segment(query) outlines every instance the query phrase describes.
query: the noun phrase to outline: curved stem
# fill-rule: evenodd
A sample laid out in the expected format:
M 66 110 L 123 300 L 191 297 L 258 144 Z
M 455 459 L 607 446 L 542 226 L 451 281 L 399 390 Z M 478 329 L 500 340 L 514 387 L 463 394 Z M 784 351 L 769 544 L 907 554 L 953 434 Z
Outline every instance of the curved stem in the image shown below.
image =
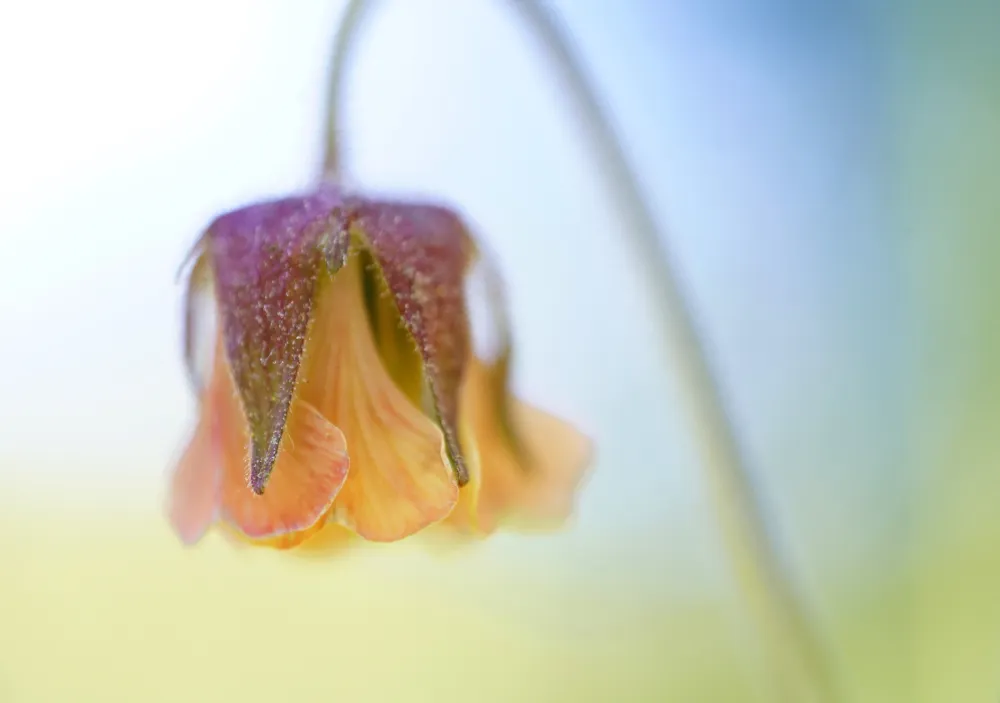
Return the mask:
M 667 246 L 610 122 L 566 35 L 539 0 L 510 0 L 545 51 L 575 106 L 607 185 L 615 197 L 628 226 L 623 229 L 658 310 L 657 321 L 667 347 L 668 363 L 673 362 L 682 386 L 722 536 L 738 583 L 746 598 L 762 640 L 769 644 L 786 693 L 795 700 L 833 701 L 835 695 L 821 644 L 778 558 L 729 415 L 677 277 Z M 374 0 L 350 0 L 337 36 L 332 66 L 328 110 L 328 136 L 324 170 L 325 178 L 338 178 L 338 120 L 340 91 L 347 58 L 364 13 L 374 4 Z
M 339 141 L 340 134 L 339 117 L 340 96 L 349 54 L 364 14 L 375 3 L 362 0 L 349 0 L 334 39 L 333 55 L 331 61 L 328 84 L 325 148 L 321 179 L 337 182 L 341 179 L 341 171 Z

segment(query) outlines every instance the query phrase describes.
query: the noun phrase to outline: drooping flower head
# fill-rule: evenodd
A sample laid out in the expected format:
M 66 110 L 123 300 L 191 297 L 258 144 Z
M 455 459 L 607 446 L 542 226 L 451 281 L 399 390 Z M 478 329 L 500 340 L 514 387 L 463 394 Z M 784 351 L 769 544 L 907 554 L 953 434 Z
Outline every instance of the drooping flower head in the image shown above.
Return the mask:
M 481 254 L 459 215 L 435 205 L 365 199 L 325 184 L 309 194 L 255 204 L 223 215 L 210 224 L 196 247 L 188 285 L 186 344 L 188 367 L 200 398 L 198 425 L 174 473 L 170 516 L 183 541 L 194 542 L 216 521 L 252 541 L 279 547 L 295 546 L 328 526 L 374 541 L 395 541 L 439 522 L 464 531 L 490 532 L 502 517 L 565 518 L 589 452 L 589 443 L 563 422 L 511 399 L 507 388 L 511 346 L 504 321 L 502 351 L 494 360 L 480 359 L 473 353 L 465 291 L 466 278 Z M 197 357 L 205 298 L 217 320 L 210 363 L 201 365 Z

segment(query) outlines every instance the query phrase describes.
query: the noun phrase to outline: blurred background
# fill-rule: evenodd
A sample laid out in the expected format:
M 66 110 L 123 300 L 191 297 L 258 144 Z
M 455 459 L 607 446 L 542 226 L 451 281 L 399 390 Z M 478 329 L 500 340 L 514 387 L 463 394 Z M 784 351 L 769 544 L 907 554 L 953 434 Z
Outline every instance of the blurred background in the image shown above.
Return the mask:
M 181 362 L 179 265 L 202 228 L 220 211 L 307 187 L 320 164 L 327 63 L 342 0 L 222 0 L 157 3 L 94 1 L 0 4 L 0 392 L 0 701 L 439 701 L 773 701 L 773 682 L 725 556 L 673 371 L 664 357 L 617 212 L 545 56 L 503 1 L 417 0 L 379 3 L 363 31 L 345 93 L 343 142 L 350 181 L 372 192 L 440 198 L 459 207 L 499 257 L 506 276 L 518 345 L 516 384 L 520 395 L 576 422 L 595 438 L 599 454 L 569 527 L 548 536 L 498 535 L 481 544 L 443 551 L 413 540 L 323 561 L 234 546 L 215 534 L 193 550 L 181 548 L 163 516 L 165 478 L 195 417 Z M 1000 317 L 996 305 L 1000 256 L 1000 7 L 996 3 L 736 2 L 729 0 L 559 0 L 554 3 L 604 99 L 669 241 L 732 411 L 782 557 L 829 647 L 845 701 L 996 701 L 1000 695 L 1000 445 L 992 432 L 1000 415 Z

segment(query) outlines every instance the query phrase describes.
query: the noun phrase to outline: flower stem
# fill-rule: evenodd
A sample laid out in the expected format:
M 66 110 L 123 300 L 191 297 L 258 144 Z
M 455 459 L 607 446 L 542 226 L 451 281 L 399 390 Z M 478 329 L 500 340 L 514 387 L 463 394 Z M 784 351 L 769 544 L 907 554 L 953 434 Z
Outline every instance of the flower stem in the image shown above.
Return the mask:
M 349 0 L 342 16 L 334 41 L 328 81 L 325 151 L 321 178 L 335 183 L 342 179 L 339 143 L 340 139 L 340 97 L 343 90 L 344 76 L 350 52 L 364 15 L 374 3 L 364 0 Z
M 616 199 L 627 225 L 623 230 L 657 308 L 657 321 L 666 346 L 668 362 L 676 365 L 722 536 L 735 575 L 757 627 L 757 634 L 768 647 L 784 694 L 796 701 L 833 701 L 836 697 L 824 650 L 775 549 L 739 443 L 689 307 L 682 292 L 666 242 L 666 237 L 661 233 L 608 118 L 565 32 L 540 0 L 511 0 L 511 4 L 545 51 L 572 102 L 610 190 Z M 364 15 L 375 0 L 349 0 L 337 35 L 330 75 L 324 178 L 339 178 L 338 148 L 340 95 L 348 56 Z

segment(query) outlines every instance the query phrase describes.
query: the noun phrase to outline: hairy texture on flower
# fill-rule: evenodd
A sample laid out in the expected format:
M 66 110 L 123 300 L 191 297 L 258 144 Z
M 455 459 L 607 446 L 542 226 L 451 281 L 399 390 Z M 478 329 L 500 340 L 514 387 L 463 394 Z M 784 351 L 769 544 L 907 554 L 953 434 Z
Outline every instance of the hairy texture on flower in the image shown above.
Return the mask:
M 293 403 L 276 464 L 278 468 L 263 495 L 257 495 L 248 488 L 244 474 L 249 460 L 249 425 L 243 412 L 220 342 L 217 355 L 202 397 L 199 423 L 175 473 L 171 518 L 186 543 L 197 541 L 214 519 L 220 517 L 249 539 L 274 541 L 274 546 L 292 546 L 308 536 L 330 507 L 346 478 L 349 465 L 344 434 L 308 403 Z
M 439 522 L 468 531 L 490 531 L 506 516 L 565 517 L 590 445 L 562 422 L 513 401 L 507 388 L 510 346 L 504 322 L 504 353 L 489 364 L 473 354 L 463 283 L 478 252 L 459 216 L 444 208 L 422 204 L 366 200 L 325 185 L 311 194 L 256 204 L 218 217 L 208 228 L 197 246 L 188 287 L 185 320 L 185 359 L 200 402 L 199 421 L 173 475 L 170 517 L 184 542 L 196 542 L 210 525 L 219 520 L 241 539 L 280 549 L 310 543 L 321 551 L 343 548 L 352 534 L 371 541 L 396 541 Z M 201 343 L 205 298 L 213 301 L 218 325 L 210 364 L 198 362 Z
M 319 242 L 325 237 L 339 243 L 345 237 L 339 197 L 333 190 L 322 190 L 313 195 L 259 204 L 224 215 L 209 226 L 206 249 L 214 268 L 214 278 L 226 355 L 249 427 L 251 447 L 249 485 L 255 493 L 262 494 L 279 451 L 311 317 L 320 265 L 338 262 L 336 257 L 325 258 Z
M 474 254 L 474 247 L 461 221 L 451 212 L 443 208 L 421 205 L 370 202 L 350 200 L 351 229 L 366 238 L 407 329 L 416 342 L 424 363 L 424 371 L 459 484 L 464 485 L 469 479 L 458 435 L 458 408 L 461 377 L 471 348 L 463 285 L 464 277 Z

